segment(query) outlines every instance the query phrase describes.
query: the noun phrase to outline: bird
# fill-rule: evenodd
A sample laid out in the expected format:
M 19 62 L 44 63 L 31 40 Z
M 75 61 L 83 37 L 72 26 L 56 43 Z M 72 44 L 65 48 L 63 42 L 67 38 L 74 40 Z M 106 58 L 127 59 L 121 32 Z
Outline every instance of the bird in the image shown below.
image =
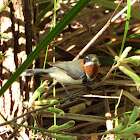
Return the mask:
M 55 79 L 62 85 L 72 85 L 70 84 L 76 85 L 83 84 L 87 84 L 91 82 L 95 79 L 98 74 L 100 67 L 100 63 L 98 57 L 94 54 L 88 54 L 88 55 L 83 58 L 84 59 L 79 59 L 72 61 L 58 61 L 54 63 L 52 62 L 47 63 L 52 67 L 50 67 L 46 69 L 41 69 L 37 68 L 33 69 L 28 69 L 23 72 L 21 76 L 31 76 L 35 75 L 48 76 Z

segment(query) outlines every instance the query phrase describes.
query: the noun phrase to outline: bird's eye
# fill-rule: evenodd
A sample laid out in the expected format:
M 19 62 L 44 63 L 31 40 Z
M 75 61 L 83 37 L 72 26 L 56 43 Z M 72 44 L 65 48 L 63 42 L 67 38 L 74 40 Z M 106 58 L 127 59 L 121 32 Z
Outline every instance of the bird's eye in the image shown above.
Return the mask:
M 86 61 L 90 61 L 89 57 L 86 57 Z
M 85 63 L 90 61 L 89 57 L 85 57 L 84 60 L 84 65 Z

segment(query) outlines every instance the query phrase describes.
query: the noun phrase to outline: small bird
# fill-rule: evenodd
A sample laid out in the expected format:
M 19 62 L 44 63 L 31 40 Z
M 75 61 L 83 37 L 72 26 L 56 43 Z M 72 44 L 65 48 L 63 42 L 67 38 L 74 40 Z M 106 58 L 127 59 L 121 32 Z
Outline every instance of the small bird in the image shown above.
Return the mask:
M 48 63 L 51 67 L 47 69 L 28 69 L 24 72 L 23 72 L 21 76 L 27 76 L 40 75 L 44 76 L 47 75 L 51 77 L 52 78 L 56 79 L 61 85 L 78 84 L 86 84 L 94 80 L 98 73 L 100 68 L 100 64 L 99 60 L 95 54 L 90 54 L 88 55 L 82 59 L 80 59 L 73 61 L 59 61 L 54 63 L 52 62 Z

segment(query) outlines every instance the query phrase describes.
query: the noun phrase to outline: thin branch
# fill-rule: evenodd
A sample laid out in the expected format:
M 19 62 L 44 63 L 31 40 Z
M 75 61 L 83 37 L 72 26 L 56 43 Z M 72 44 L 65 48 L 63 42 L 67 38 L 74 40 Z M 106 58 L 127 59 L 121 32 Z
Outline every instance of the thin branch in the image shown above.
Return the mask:
M 116 108 L 118 108 L 121 98 L 121 97 L 123 93 L 123 89 L 122 89 L 117 103 Z M 114 114 L 118 113 L 117 112 L 117 110 L 115 110 Z
M 22 117 L 27 116 L 27 118 L 29 114 L 30 115 L 35 112 L 44 110 L 45 109 L 49 107 L 53 107 L 55 105 L 60 104 L 66 102 L 69 98 L 70 100 L 70 97 L 66 97 L 68 98 L 65 98 L 59 101 L 49 105 L 44 106 L 44 107 L 32 110 L 21 115 L 17 117 L 16 117 L 13 119 L 9 121 L 3 122 L 5 123 L 0 123 L 0 126 L 6 125 L 11 123 L 12 122 L 13 122 Z
M 121 10 L 117 15 L 112 18 L 111 22 L 113 22 L 121 15 L 128 9 L 128 6 L 127 6 Z M 136 2 L 139 0 L 133 0 L 130 4 L 131 6 Z
M 84 95 L 81 97 L 86 97 L 97 98 L 101 98 L 114 99 L 119 99 L 121 97 L 113 96 L 107 96 L 95 95 L 89 94 L 91 95 Z
M 113 17 L 117 11 L 120 5 L 123 1 L 124 0 L 121 0 L 118 5 L 114 12 L 113 13 L 108 21 L 100 31 L 94 36 L 91 40 L 79 53 L 73 60 L 77 60 L 81 55 L 84 55 L 82 54 L 88 50 L 86 49 L 90 49 L 89 48 L 101 35 L 109 26 Z

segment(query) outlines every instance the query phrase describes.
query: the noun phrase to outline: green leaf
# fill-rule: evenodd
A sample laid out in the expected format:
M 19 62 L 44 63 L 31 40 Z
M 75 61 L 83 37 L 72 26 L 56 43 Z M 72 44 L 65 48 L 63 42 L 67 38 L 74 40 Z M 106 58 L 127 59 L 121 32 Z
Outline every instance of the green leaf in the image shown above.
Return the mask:
M 10 39 L 8 38 L 10 38 L 8 34 L 6 33 L 0 33 L 0 38 Z
M 128 140 L 136 140 L 136 138 L 133 134 Z
M 133 47 L 129 47 L 125 48 L 125 49 L 121 55 L 120 58 L 120 60 L 122 60 L 127 57 L 128 54 L 132 48 Z
M 1 12 L 6 8 L 7 5 L 8 7 L 9 3 L 10 3 L 14 0 L 10 0 L 7 4 L 3 5 L 0 9 L 0 13 Z
M 48 130 L 57 131 L 58 131 L 62 130 L 67 129 L 74 126 L 75 125 L 75 121 L 71 120 L 71 121 L 64 123 L 63 125 L 55 126 L 50 127 Z
M 137 127 L 137 124 L 135 124 L 131 125 L 131 126 L 126 128 L 119 133 L 131 133 L 131 131 Z
M 135 133 L 139 131 L 140 131 L 140 125 L 137 125 L 137 127 L 135 129 L 131 130 L 131 133 Z
M 57 108 L 51 107 L 47 107 L 49 108 L 44 109 L 44 111 L 58 114 L 59 116 L 60 114 L 60 116 L 65 114 L 63 110 Z M 42 106 L 34 106 L 35 110 L 36 109 L 42 108 Z
M 113 129 L 109 131 L 112 133 L 121 131 L 126 128 L 129 120 L 129 116 L 125 115 L 124 118 L 121 119 L 121 123 Z
M 125 63 L 130 63 L 136 66 L 139 66 L 140 64 L 140 55 L 136 56 L 134 56 L 126 58 L 122 61 Z
M 4 61 L 5 57 L 4 59 L 4 53 L 3 55 L 0 51 L 0 62 Z
M 35 91 L 32 97 L 30 98 L 29 103 L 29 107 L 31 107 L 34 103 L 35 101 L 40 95 L 42 93 L 48 88 L 48 80 L 47 80 L 43 82 Z
M 129 119 L 129 123 L 132 123 L 138 118 L 139 114 L 139 108 L 136 106 L 135 106 L 133 111 Z
M 118 66 L 120 70 L 131 78 L 133 79 L 136 84 L 137 90 L 140 91 L 140 78 L 135 72 L 128 68 L 127 69 L 127 65 L 125 64 Z
M 123 41 L 122 41 L 121 49 L 119 54 L 119 56 L 121 55 L 123 57 L 123 54 L 122 54 L 123 48 L 124 48 L 125 40 L 126 40 L 127 32 L 128 32 L 129 21 L 130 21 L 131 7 L 130 3 L 131 3 L 131 0 L 127 0 L 127 6 L 129 7 L 127 8 L 127 21 L 126 20 L 125 31 L 124 31 L 124 37 L 123 37 Z M 129 48 L 131 50 L 130 47 Z M 122 55 L 121 54 L 122 54 Z M 122 58 L 121 58 L 122 59 Z
M 39 100 L 34 102 L 34 105 L 40 105 L 53 104 L 57 102 L 58 102 L 58 101 L 54 99 L 55 100 L 47 100 L 43 99 L 45 100 Z

